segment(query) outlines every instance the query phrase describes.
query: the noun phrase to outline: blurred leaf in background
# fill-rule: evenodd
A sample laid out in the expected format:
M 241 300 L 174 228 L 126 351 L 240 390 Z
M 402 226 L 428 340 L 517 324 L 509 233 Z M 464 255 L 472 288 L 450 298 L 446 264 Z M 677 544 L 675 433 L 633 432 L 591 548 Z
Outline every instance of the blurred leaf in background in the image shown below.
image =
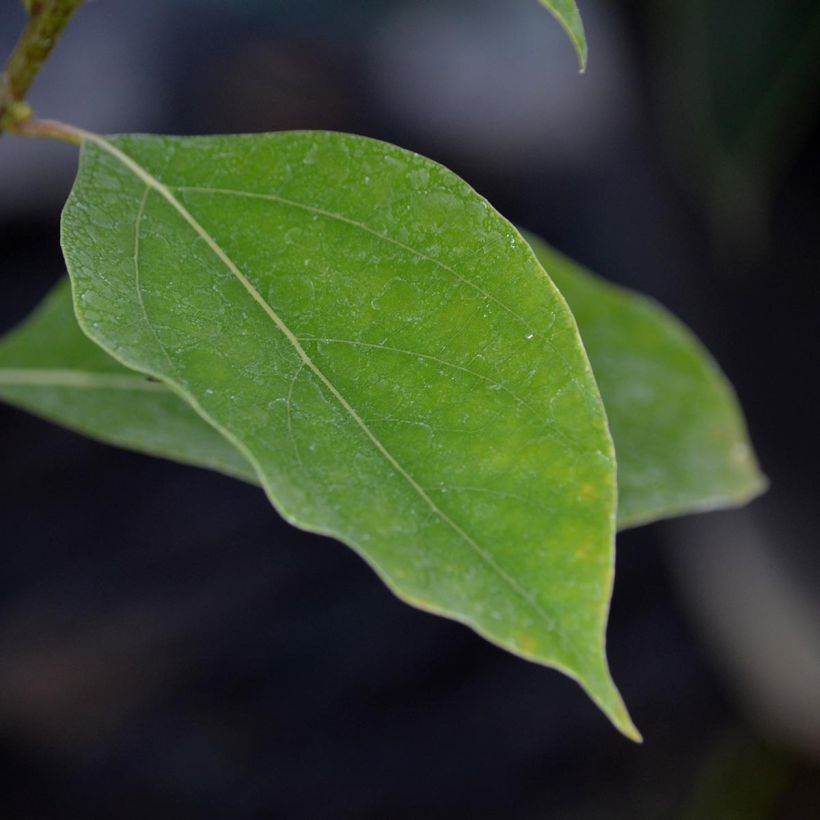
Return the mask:
M 685 183 L 700 201 L 710 223 L 715 243 L 726 254 L 754 255 L 767 251 L 772 200 L 816 123 L 820 109 L 820 4 L 814 0 L 751 0 L 714 3 L 707 0 L 671 0 L 663 4 L 649 3 L 646 13 L 653 22 L 651 41 L 657 66 L 657 98 L 667 140 Z

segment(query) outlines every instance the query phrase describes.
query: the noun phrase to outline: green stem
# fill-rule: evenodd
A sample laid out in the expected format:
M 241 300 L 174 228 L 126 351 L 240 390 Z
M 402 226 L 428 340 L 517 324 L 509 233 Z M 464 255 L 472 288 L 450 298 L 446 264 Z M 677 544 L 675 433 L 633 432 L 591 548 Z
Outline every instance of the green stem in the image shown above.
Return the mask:
M 38 119 L 31 117 L 13 125 L 8 130 L 17 135 L 27 137 L 55 139 L 78 145 L 82 144 L 88 136 L 88 132 L 70 125 L 54 120 Z
M 0 77 L 0 133 L 4 130 L 16 130 L 16 126 L 30 117 L 32 111 L 25 103 L 25 99 L 35 78 L 66 26 L 85 0 L 24 0 L 24 5 L 28 13 L 28 21 Z

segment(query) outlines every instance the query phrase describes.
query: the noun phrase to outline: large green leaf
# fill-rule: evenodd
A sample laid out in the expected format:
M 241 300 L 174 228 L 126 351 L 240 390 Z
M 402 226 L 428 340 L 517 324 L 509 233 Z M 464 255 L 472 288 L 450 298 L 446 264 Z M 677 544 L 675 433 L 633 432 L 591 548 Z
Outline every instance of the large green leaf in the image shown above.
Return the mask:
M 165 386 L 121 365 L 81 332 L 74 315 L 68 283 L 65 279 L 49 296 L 23 327 L 4 338 L 0 344 L 0 399 L 105 442 L 217 470 L 238 477 L 254 481 L 255 472 L 237 450 Z
M 295 133 L 214 138 L 86 137 L 77 181 L 63 216 L 63 247 L 75 290 L 77 314 L 86 332 L 122 363 L 166 381 L 227 436 L 252 461 L 273 504 L 296 525 L 337 537 L 357 550 L 399 596 L 415 605 L 466 623 L 491 640 L 524 657 L 555 667 L 576 678 L 622 731 L 637 736 L 606 668 L 604 633 L 612 581 L 616 465 L 603 407 L 571 313 L 518 232 L 460 179 L 429 160 L 380 142 L 334 133 Z
M 603 281 L 532 236 L 526 236 L 532 248 L 574 312 L 605 403 L 618 458 L 619 527 L 626 527 L 682 513 L 720 508 L 745 503 L 766 489 L 766 481 L 759 469 L 733 389 L 707 351 L 684 325 L 653 300 Z
M 577 52 L 581 71 L 585 71 L 587 60 L 587 44 L 582 20 L 575 0 L 539 0 L 555 17 L 565 29 Z

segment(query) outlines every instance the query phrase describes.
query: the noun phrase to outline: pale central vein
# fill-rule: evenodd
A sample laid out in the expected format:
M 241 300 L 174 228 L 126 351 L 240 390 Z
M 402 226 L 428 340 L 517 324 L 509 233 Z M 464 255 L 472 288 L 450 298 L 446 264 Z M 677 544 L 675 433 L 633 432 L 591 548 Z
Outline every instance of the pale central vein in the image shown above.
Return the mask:
M 0 368 L 0 385 L 19 386 L 60 387 L 80 389 L 109 389 L 131 391 L 168 392 L 162 384 L 137 375 L 120 374 L 106 374 L 66 369 L 40 369 Z
M 392 245 L 411 254 L 419 259 L 426 261 L 453 277 L 459 284 L 463 284 L 476 292 L 483 298 L 495 304 L 515 319 L 529 331 L 532 327 L 532 323 L 502 300 L 462 275 L 451 266 L 434 257 L 424 253 L 416 248 L 379 231 L 360 221 L 337 212 L 304 203 L 272 193 L 260 193 L 228 188 L 219 188 L 207 186 L 167 186 L 169 191 L 220 195 L 267 201 L 299 210 L 353 227 L 366 233 L 385 243 Z M 549 346 L 561 360 L 565 366 L 567 373 L 573 374 L 574 370 L 564 354 L 549 338 L 549 327 L 546 332 L 539 333 L 543 342 Z M 576 377 L 572 374 L 572 381 L 576 382 Z M 511 395 L 523 404 L 523 400 Z M 551 324 L 555 323 L 555 314 Z
M 342 407 L 378 451 L 398 474 L 402 476 L 435 515 L 454 531 L 531 607 L 550 623 L 550 617 L 514 577 L 501 567 L 492 555 L 440 508 L 424 489 L 390 452 L 371 430 L 356 410 L 311 358 L 296 336 L 277 313 L 267 302 L 252 283 L 210 234 L 173 194 L 171 190 L 125 153 L 106 140 L 94 134 L 84 133 L 86 138 L 115 158 L 147 185 L 157 191 L 176 211 L 242 285 L 247 292 L 291 344 L 304 365 L 313 373 Z

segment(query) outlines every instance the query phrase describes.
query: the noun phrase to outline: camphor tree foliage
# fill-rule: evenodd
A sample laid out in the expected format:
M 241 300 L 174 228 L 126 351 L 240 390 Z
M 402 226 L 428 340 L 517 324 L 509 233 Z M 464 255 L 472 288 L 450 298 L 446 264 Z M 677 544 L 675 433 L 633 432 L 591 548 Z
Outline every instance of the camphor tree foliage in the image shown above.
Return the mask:
M 733 391 L 715 363 L 689 331 L 650 299 L 608 284 L 509 223 L 464 181 L 434 161 L 391 145 L 346 133 L 302 132 L 191 138 L 135 135 L 104 137 L 74 126 L 34 118 L 24 99 L 37 70 L 82 0 L 28 0 L 28 22 L 3 76 L 0 127 L 13 135 L 65 139 L 80 146 L 79 172 L 62 217 L 62 246 L 69 273 L 29 320 L 0 343 L 0 396 L 7 401 L 105 442 L 217 470 L 261 486 L 278 512 L 294 525 L 339 539 L 358 552 L 399 597 L 415 606 L 462 622 L 502 648 L 570 675 L 625 735 L 640 738 L 608 672 L 604 634 L 612 589 L 615 530 L 686 512 L 745 503 L 764 488 Z M 587 45 L 573 0 L 542 0 L 569 33 L 584 67 Z

